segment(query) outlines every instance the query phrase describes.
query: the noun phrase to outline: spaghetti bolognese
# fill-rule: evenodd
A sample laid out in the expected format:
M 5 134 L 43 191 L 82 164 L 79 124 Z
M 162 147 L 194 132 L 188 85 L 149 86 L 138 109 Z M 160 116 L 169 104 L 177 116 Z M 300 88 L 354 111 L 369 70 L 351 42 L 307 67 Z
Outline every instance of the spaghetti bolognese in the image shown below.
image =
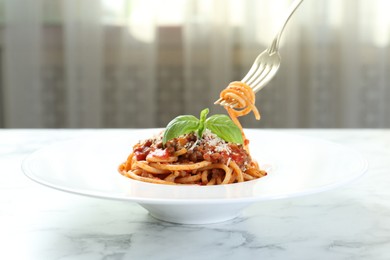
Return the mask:
M 228 184 L 242 182 L 257 179 L 267 175 L 265 171 L 261 169 L 256 161 L 252 160 L 248 147 L 249 142 L 246 138 L 237 117 L 247 114 L 253 110 L 257 118 L 258 112 L 254 105 L 254 94 L 250 92 L 245 84 L 234 82 L 221 92 L 221 97 L 228 98 L 230 102 L 239 102 L 238 109 L 247 106 L 244 111 L 226 107 L 232 120 L 225 115 L 214 115 L 207 119 L 208 109 L 203 110 L 199 120 L 192 116 L 180 116 L 171 121 L 164 131 L 153 137 L 139 142 L 133 146 L 132 151 L 125 162 L 120 165 L 118 170 L 124 176 L 141 181 L 162 184 L 187 184 L 210 185 Z

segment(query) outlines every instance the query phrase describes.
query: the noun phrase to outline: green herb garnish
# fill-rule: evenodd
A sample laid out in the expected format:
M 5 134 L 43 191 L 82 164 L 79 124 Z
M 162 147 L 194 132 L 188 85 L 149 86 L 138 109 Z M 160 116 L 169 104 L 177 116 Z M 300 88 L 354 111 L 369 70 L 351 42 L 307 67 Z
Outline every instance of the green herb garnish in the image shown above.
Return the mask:
M 163 138 L 163 143 L 164 145 L 167 141 L 180 136 L 180 135 L 187 134 L 193 132 L 197 134 L 198 138 L 201 138 L 205 129 L 208 129 L 222 139 L 228 142 L 243 144 L 243 140 L 240 128 L 226 115 L 220 114 L 216 114 L 208 118 L 207 117 L 209 110 L 208 108 L 201 110 L 200 119 L 199 119 L 194 116 L 190 115 L 182 115 L 177 117 L 170 121 L 166 127 Z

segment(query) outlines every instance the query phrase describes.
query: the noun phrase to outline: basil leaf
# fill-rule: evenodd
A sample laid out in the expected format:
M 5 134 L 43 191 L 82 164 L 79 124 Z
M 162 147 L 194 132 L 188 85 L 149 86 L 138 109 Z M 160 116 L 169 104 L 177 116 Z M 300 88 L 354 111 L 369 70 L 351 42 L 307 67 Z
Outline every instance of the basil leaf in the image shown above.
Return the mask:
M 203 134 L 205 127 L 204 123 L 205 125 L 206 118 L 209 112 L 209 109 L 207 109 L 209 108 L 203 109 L 200 114 L 200 118 L 198 130 L 198 137 L 201 138 Z
M 221 114 L 217 114 L 208 118 L 205 122 L 205 127 L 222 139 L 229 142 L 243 144 L 243 140 L 240 128 L 226 115 Z
M 226 115 L 220 114 L 214 115 L 208 118 L 207 117 L 209 110 L 208 108 L 201 110 L 200 119 L 198 119 L 194 116 L 190 115 L 184 115 L 176 117 L 172 121 L 168 123 L 163 136 L 163 144 L 166 144 L 167 141 L 177 137 L 181 135 L 187 134 L 193 132 L 197 132 L 198 138 L 202 138 L 203 132 L 207 128 L 212 132 L 222 139 L 228 142 L 243 144 L 243 140 L 241 131 L 239 127 Z
M 171 121 L 168 124 L 165 130 L 163 137 L 163 143 L 164 145 L 167 141 L 177 137 L 181 135 L 196 131 L 198 129 L 199 125 L 199 121 L 195 116 L 189 115 L 182 115 L 175 118 Z

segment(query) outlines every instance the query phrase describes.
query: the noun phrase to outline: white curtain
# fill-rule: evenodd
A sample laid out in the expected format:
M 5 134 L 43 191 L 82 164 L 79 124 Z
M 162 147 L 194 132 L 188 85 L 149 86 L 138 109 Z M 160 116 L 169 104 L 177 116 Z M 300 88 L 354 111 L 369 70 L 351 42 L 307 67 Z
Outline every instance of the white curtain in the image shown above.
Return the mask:
M 38 0 L 34 1 L 14 0 L 1 0 L 0 4 L 2 75 L 0 86 L 0 127 L 162 127 L 179 114 L 197 114 L 207 106 L 215 113 L 223 112 L 222 108 L 213 105 L 219 93 L 230 81 L 239 80 L 245 75 L 258 54 L 268 47 L 291 0 L 82 0 Z M 305 0 L 291 19 L 284 32 L 280 49 L 282 64 L 276 77 L 257 96 L 257 105 L 263 116 L 259 122 L 249 115 L 242 120 L 245 127 L 277 128 L 282 127 L 356 127 L 369 128 L 390 127 L 390 88 L 389 84 L 390 44 L 390 0 Z

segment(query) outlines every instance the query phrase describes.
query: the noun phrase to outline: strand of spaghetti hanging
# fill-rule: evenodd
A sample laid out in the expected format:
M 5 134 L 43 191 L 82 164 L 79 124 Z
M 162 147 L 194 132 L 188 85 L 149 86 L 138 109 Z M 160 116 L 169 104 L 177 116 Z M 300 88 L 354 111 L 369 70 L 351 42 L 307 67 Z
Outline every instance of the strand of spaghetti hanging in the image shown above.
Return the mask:
M 295 0 L 288 9 L 279 29 L 270 47 L 263 52 L 257 57 L 249 71 L 241 81 L 236 81 L 229 84 L 227 88 L 221 91 L 219 99 L 213 104 L 219 104 L 224 106 L 234 122 L 240 127 L 243 135 L 242 127 L 237 117 L 246 115 L 252 111 L 254 114 L 256 119 L 260 121 L 260 114 L 255 105 L 255 94 L 271 81 L 270 80 L 276 75 L 281 62 L 281 58 L 279 52 L 279 44 L 282 33 L 288 21 L 303 1 L 304 0 Z

